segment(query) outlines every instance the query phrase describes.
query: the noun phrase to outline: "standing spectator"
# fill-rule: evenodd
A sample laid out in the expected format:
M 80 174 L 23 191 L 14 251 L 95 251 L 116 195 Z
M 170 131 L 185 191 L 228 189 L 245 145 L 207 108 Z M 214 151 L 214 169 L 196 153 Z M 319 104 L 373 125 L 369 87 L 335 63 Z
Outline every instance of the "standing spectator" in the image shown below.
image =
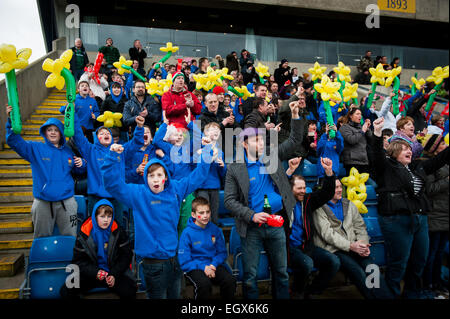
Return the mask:
M 105 46 L 102 46 L 98 51 L 104 54 L 104 58 L 107 63 L 107 68 L 111 69 L 112 67 L 113 69 L 113 63 L 117 61 L 119 61 L 120 56 L 120 52 L 117 48 L 113 46 L 113 42 L 112 38 L 108 38 L 107 37 Z
M 398 57 L 394 57 L 394 58 L 390 64 L 392 68 L 397 68 L 399 66 L 400 60 Z
M 369 172 L 369 160 L 367 152 L 367 142 L 372 136 L 372 132 L 369 128 L 371 124 L 367 119 L 361 127 L 361 111 L 357 108 L 351 108 L 346 117 L 347 123 L 341 126 L 339 130 L 344 140 L 344 148 L 342 154 L 344 166 L 348 174 L 351 168 L 355 167 L 360 173 L 365 172 Z
M 336 178 L 335 193 L 332 199 L 326 204 L 319 208 L 313 215 L 313 219 L 316 230 L 314 237 L 314 244 L 318 247 L 322 248 L 338 257 L 334 260 L 336 273 L 339 267 L 350 279 L 356 286 L 365 299 L 392 299 L 393 297 L 382 275 L 380 275 L 379 282 L 379 287 L 373 288 L 367 287 L 366 280 L 367 275 L 366 270 L 369 265 L 376 264 L 371 255 L 369 238 L 364 221 L 355 205 L 347 199 L 342 197 L 342 183 Z
M 177 72 L 173 77 L 173 84 L 169 90 L 163 94 L 161 99 L 162 109 L 165 114 L 165 118 L 169 121 L 169 125 L 176 123 L 182 127 L 187 129 L 187 124 L 185 118 L 190 112 L 191 120 L 195 120 L 195 116 L 201 114 L 202 106 L 195 95 L 191 92 L 189 92 L 185 84 L 184 76 L 182 72 Z
M 387 151 L 383 150 L 382 130 L 384 118 L 378 118 L 374 123 L 373 152 L 375 156 L 374 165 L 375 172 L 374 177 L 377 184 L 379 221 L 380 227 L 384 238 L 387 251 L 387 259 L 386 280 L 396 298 L 401 295 L 400 281 L 404 280 L 404 297 L 414 299 L 427 297 L 422 293 L 421 278 L 427 261 L 429 246 L 427 213 L 431 212 L 431 207 L 428 197 L 425 192 L 427 174 L 431 174 L 449 163 L 449 148 L 443 151 L 433 158 L 422 161 L 412 161 L 412 151 L 409 143 L 401 140 L 391 142 Z
M 290 257 L 291 265 L 294 274 L 293 287 L 294 293 L 301 294 L 305 293 L 306 298 L 322 293 L 339 268 L 335 261 L 336 258 L 323 249 L 315 246 L 313 241 L 315 229 L 312 224 L 314 211 L 326 203 L 333 197 L 335 181 L 336 176 L 332 170 L 333 163 L 330 159 L 322 158 L 320 162 L 326 174 L 322 188 L 309 194 L 306 194 L 306 183 L 304 177 L 297 175 L 292 176 L 290 183 L 292 193 L 296 201 L 294 208 L 294 216 L 292 224 L 292 230 L 289 239 Z M 300 158 L 289 160 L 289 169 L 285 172 L 288 176 L 292 175 L 300 161 Z M 313 267 L 319 268 L 319 274 L 313 281 L 311 286 L 307 287 L 308 278 L 312 274 Z
M 204 57 L 202 57 L 201 59 L 200 57 L 198 64 L 199 62 L 199 66 L 198 69 L 194 72 L 197 74 L 205 74 L 207 73 L 207 69 L 210 64 L 208 58 Z
M 228 69 L 228 73 L 229 75 L 232 71 L 236 71 L 239 72 L 239 62 L 237 54 L 235 51 L 232 51 L 231 53 L 226 56 L 226 63 L 225 65 Z
M 264 99 L 258 97 L 254 101 L 254 107 L 253 112 L 248 115 L 244 120 L 244 128 L 252 127 L 253 128 L 264 128 L 268 130 L 274 128 L 276 124 L 267 122 L 269 110 L 268 102 Z
M 389 96 L 385 99 L 380 110 L 381 111 L 376 111 L 376 110 L 373 104 L 372 105 L 369 110 L 373 113 L 378 117 L 383 117 L 385 120 L 383 129 L 390 129 L 395 133 L 397 129 L 396 124 L 396 119 L 393 113 L 392 99 L 395 95 L 395 93 L 391 92 Z
M 239 59 L 239 63 L 241 68 L 241 73 L 244 74 L 247 72 L 249 67 L 252 66 L 253 66 L 254 62 L 253 58 L 251 56 L 250 52 L 245 49 L 244 48 L 241 52 L 241 55 Z
M 397 130 L 391 139 L 391 142 L 397 140 L 403 140 L 409 143 L 412 149 L 413 155 L 412 153 L 413 159 L 419 158 L 423 150 L 421 143 L 417 139 L 414 130 L 414 121 L 411 117 L 407 116 L 397 121 Z
M 74 52 L 72 58 L 70 62 L 70 69 L 74 77 L 76 82 L 80 79 L 81 75 L 84 73 L 84 69 L 89 62 L 89 60 L 81 39 L 76 37 L 75 42 L 75 46 L 70 49 Z
M 293 69 L 292 67 L 291 73 L 292 83 L 294 84 L 301 78 L 299 74 L 298 69 L 299 68 L 295 67 Z
M 285 84 L 288 81 L 292 82 L 292 77 L 290 71 L 289 63 L 287 59 L 282 59 L 280 65 L 279 63 L 279 68 L 274 71 L 274 76 L 275 80 L 278 84 L 278 87 L 281 89 Z
M 360 73 L 357 74 L 354 79 L 353 83 L 356 83 L 364 85 L 368 85 L 370 84 L 371 74 L 369 73 L 369 69 L 365 68 L 363 68 Z
M 426 266 L 424 270 L 423 279 L 424 288 L 433 291 L 436 295 L 443 294 L 448 295 L 448 289 L 443 285 L 441 277 L 442 260 L 445 246 L 449 239 L 449 165 L 447 164 L 426 177 L 426 193 L 431 203 L 431 209 L 428 214 L 429 250 Z M 442 135 L 436 134 L 429 134 L 423 139 L 422 144 L 424 148 L 424 159 L 429 159 L 436 156 L 448 147 L 445 143 Z
M 414 131 L 417 133 L 422 132 L 427 126 L 427 119 L 426 121 L 427 113 L 425 110 L 428 100 L 429 96 L 436 92 L 433 88 L 429 93 L 424 96 L 417 99 L 409 106 L 407 110 L 406 115 L 410 117 L 414 120 Z
M 191 61 L 191 73 L 196 73 L 198 69 L 197 62 L 197 60 L 193 59 Z
M 332 160 L 333 164 L 333 171 L 336 176 L 338 176 L 340 163 L 339 158 L 344 148 L 344 140 L 340 132 L 337 130 L 335 124 L 331 127 L 326 123 L 325 133 L 321 136 L 317 145 L 317 158 L 328 158 Z M 317 176 L 320 181 L 325 175 L 322 165 L 321 166 L 318 160 L 317 165 Z M 329 136 L 329 132 L 334 129 L 336 132 L 335 138 L 331 139 Z
M 133 131 L 136 126 L 135 122 L 136 116 L 142 116 L 145 120 L 145 125 L 148 125 L 151 129 L 152 136 L 154 136 L 156 129 L 156 124 L 161 121 L 162 114 L 160 104 L 153 98 L 146 93 L 145 83 L 139 79 L 134 82 L 134 94 L 130 100 L 125 103 L 123 113 L 123 123 Z
M 134 42 L 133 47 L 129 49 L 129 52 L 130 60 L 137 60 L 138 62 L 138 68 L 144 70 L 145 68 L 145 63 L 144 59 L 148 56 L 146 52 L 143 48 L 140 40 L 136 39 Z
M 243 286 L 244 297 L 250 299 L 258 299 L 257 272 L 260 253 L 264 248 L 271 260 L 273 285 L 273 297 L 277 299 L 289 299 L 289 277 L 287 271 L 286 235 L 283 227 L 271 227 L 265 224 L 269 215 L 263 211 L 264 201 L 264 195 L 267 195 L 273 214 L 282 215 L 285 219 L 286 227 L 291 227 L 293 220 L 293 211 L 295 204 L 295 199 L 292 194 L 286 174 L 280 161 L 287 160 L 286 154 L 290 153 L 302 143 L 300 132 L 304 131 L 304 121 L 299 116 L 299 111 L 297 107 L 292 105 L 292 120 L 291 124 L 292 130 L 290 138 L 280 145 L 274 159 L 277 166 L 276 172 L 268 174 L 268 170 L 272 161 L 262 160 L 263 154 L 267 154 L 265 137 L 258 135 L 258 130 L 254 128 L 247 128 L 238 136 L 245 152 L 238 152 L 236 163 L 229 164 L 225 180 L 224 204 L 235 219 L 237 232 L 241 238 L 244 273 Z
M 361 74 L 362 71 L 363 73 L 366 68 L 368 70 L 372 67 L 374 67 L 374 63 L 371 58 L 372 52 L 369 50 L 367 50 L 364 57 L 362 57 L 358 66 L 358 70 Z
M 444 124 L 445 120 L 444 117 L 438 115 L 431 117 L 431 123 L 427 128 L 427 134 L 434 134 L 443 135 L 444 129 Z
M 78 83 L 83 82 L 87 82 L 89 85 L 90 89 L 95 97 L 97 101 L 97 102 L 100 106 L 103 100 L 104 101 L 106 97 L 105 88 L 106 90 L 109 86 L 108 80 L 106 75 L 100 73 L 98 74 L 100 82 L 100 84 L 94 79 L 93 78 L 93 73 L 84 72 L 81 76 L 78 82 Z M 91 62 L 89 65 L 93 65 Z

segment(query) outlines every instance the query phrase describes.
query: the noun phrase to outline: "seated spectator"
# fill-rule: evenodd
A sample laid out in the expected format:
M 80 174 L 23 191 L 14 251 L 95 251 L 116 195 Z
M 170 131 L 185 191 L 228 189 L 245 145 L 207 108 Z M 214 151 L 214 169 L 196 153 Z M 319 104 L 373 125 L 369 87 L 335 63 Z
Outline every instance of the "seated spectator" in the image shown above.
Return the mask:
M 186 115 L 190 114 L 190 119 L 194 120 L 196 115 L 200 114 L 202 109 L 202 105 L 194 94 L 188 91 L 185 82 L 184 76 L 182 72 L 178 72 L 172 77 L 173 84 L 169 90 L 163 94 L 161 99 L 162 109 L 165 114 L 165 118 L 169 121 L 169 125 L 175 123 L 183 128 L 187 128 L 187 123 L 185 119 Z
M 191 61 L 191 73 L 193 73 L 193 74 L 197 72 L 198 68 L 197 64 L 197 60 L 193 59 Z
M 124 105 L 127 101 L 126 94 L 125 96 L 124 90 L 119 82 L 113 82 L 110 88 L 110 93 L 103 102 L 100 111 L 101 115 L 102 114 L 106 111 L 110 111 L 116 113 L 123 113 Z
M 298 69 L 299 68 L 295 67 L 291 69 L 291 73 L 292 83 L 294 84 L 301 78 L 299 74 Z
M 123 113 L 123 123 L 133 131 L 136 125 L 135 120 L 137 116 L 142 116 L 145 120 L 145 125 L 148 125 L 151 129 L 152 135 L 154 135 L 156 131 L 156 124 L 161 121 L 162 116 L 161 112 L 161 108 L 158 102 L 148 94 L 147 95 L 145 84 L 142 80 L 139 79 L 134 82 L 134 94 L 129 101 L 125 102 Z
M 80 271 L 79 288 L 69 288 L 64 284 L 61 288 L 60 293 L 63 298 L 79 298 L 81 294 L 96 288 L 106 288 L 110 291 L 117 294 L 122 299 L 135 299 L 137 288 L 136 279 L 130 267 L 132 261 L 133 253 L 128 237 L 123 230 L 114 219 L 114 211 L 113 206 L 107 199 L 101 199 L 93 208 L 92 215 L 82 225 L 80 234 L 77 236 L 72 263 L 79 266 Z
M 363 71 L 359 73 L 354 77 L 353 83 L 359 83 L 357 84 L 367 85 L 371 84 L 370 80 L 371 78 L 371 74 L 369 73 L 369 69 L 365 68 L 361 70 Z
M 242 104 L 243 115 L 245 119 L 253 110 L 254 108 L 254 100 L 259 97 L 265 100 L 268 92 L 268 90 L 266 86 L 260 83 L 258 83 L 254 86 L 254 90 L 255 96 L 253 97 L 248 97 Z
M 427 121 L 426 119 L 427 115 L 425 110 L 428 100 L 429 96 L 436 92 L 433 88 L 429 93 L 422 97 L 417 99 L 409 106 L 407 110 L 406 115 L 410 117 L 414 120 L 414 129 L 415 133 L 420 133 L 424 131 L 427 127 Z
M 75 107 L 75 113 L 78 118 L 84 134 L 91 143 L 93 139 L 92 134 L 94 130 L 94 126 L 97 118 L 100 114 L 99 108 L 95 99 L 89 96 L 89 89 L 90 91 L 89 83 L 85 81 L 80 81 L 78 84 L 78 89 L 79 93 L 77 95 L 74 103 Z M 67 103 L 60 108 L 61 114 L 65 114 Z
M 181 269 L 185 273 L 187 278 L 194 284 L 194 298 L 199 300 L 211 298 L 213 284 L 219 285 L 221 297 L 226 300 L 234 299 L 236 288 L 236 280 L 228 270 L 225 265 L 227 254 L 227 250 L 224 237 L 221 229 L 210 222 L 211 212 L 208 200 L 202 197 L 197 197 L 192 203 L 192 212 L 187 227 L 183 232 L 179 240 L 178 257 Z
M 332 169 L 333 164 L 331 160 L 326 158 L 321 158 L 320 162 L 326 173 L 322 189 L 306 195 L 306 184 L 305 180 L 302 176 L 296 175 L 292 176 L 290 183 L 292 193 L 295 199 L 294 213 L 292 225 L 292 230 L 289 238 L 290 256 L 291 267 L 294 274 L 293 291 L 298 294 L 303 295 L 307 299 L 322 293 L 325 289 L 337 270 L 332 255 L 314 245 L 313 240 L 315 230 L 312 224 L 313 212 L 324 204 L 333 197 L 334 192 L 335 176 Z M 292 175 L 299 163 L 299 158 L 297 161 L 289 160 L 289 168 L 286 172 L 288 176 Z M 308 280 L 311 276 L 313 267 L 319 268 L 319 274 L 313 281 L 311 285 L 307 287 Z
M 132 68 L 139 74 L 145 78 L 146 74 L 145 75 L 145 70 L 139 67 L 139 63 L 138 60 L 133 60 Z M 130 75 L 133 77 L 133 81 L 135 81 L 139 78 L 136 75 L 132 74 Z
M 327 251 L 338 258 L 330 258 L 334 264 L 332 268 L 336 272 L 327 274 L 331 278 L 340 269 L 347 275 L 365 299 L 394 299 L 381 273 L 378 279 L 379 287 L 373 288 L 367 287 L 366 280 L 367 277 L 366 270 L 369 265 L 373 265 L 376 263 L 371 256 L 369 238 L 364 221 L 355 205 L 347 199 L 342 197 L 342 183 L 336 178 L 335 185 L 336 183 L 334 197 L 324 205 L 315 211 L 313 215 L 313 220 L 316 232 L 313 237 L 315 245 Z
M 396 140 L 403 140 L 407 142 L 411 145 L 412 149 L 412 159 L 416 159 L 422 154 L 423 148 L 421 144 L 417 139 L 414 130 L 414 121 L 411 117 L 407 116 L 397 121 L 397 130 L 390 140 L 390 144 L 391 143 Z
M 77 228 L 77 204 L 74 198 L 74 181 L 71 173 L 84 174 L 87 162 L 76 156 L 66 144 L 63 124 L 57 118 L 50 118 L 40 127 L 39 132 L 44 139 L 45 143 L 24 140 L 20 135 L 13 132 L 10 117 L 12 107 L 7 104 L 6 115 L 8 119 L 6 123 L 6 143 L 24 159 L 31 164 L 33 184 L 33 201 L 31 212 L 34 230 L 34 238 L 52 236 L 55 224 L 58 228 L 61 235 L 76 236 Z
M 143 70 L 145 69 L 145 63 L 144 59 L 147 57 L 147 53 L 143 48 L 140 40 L 136 39 L 133 44 L 133 47 L 129 49 L 129 52 L 130 60 L 137 60 L 138 62 L 138 67 L 136 68 Z
M 307 133 L 304 139 L 302 144 L 307 152 L 306 157 L 311 163 L 317 163 L 317 153 L 319 138 L 317 130 L 317 126 L 316 121 L 312 120 L 308 120 L 307 125 Z M 322 156 L 325 157 L 329 158 L 329 156 Z
M 119 61 L 120 55 L 120 53 L 118 49 L 114 46 L 113 47 L 113 42 L 112 38 L 107 38 L 106 40 L 106 44 L 103 46 L 99 48 L 99 52 L 103 53 L 104 55 L 104 59 L 106 62 L 109 69 L 113 68 L 113 63 L 117 61 Z
M 362 57 L 357 68 L 360 73 L 364 72 L 365 69 L 368 70 L 372 67 L 374 67 L 374 63 L 371 58 L 372 52 L 369 50 L 367 50 L 364 57 Z

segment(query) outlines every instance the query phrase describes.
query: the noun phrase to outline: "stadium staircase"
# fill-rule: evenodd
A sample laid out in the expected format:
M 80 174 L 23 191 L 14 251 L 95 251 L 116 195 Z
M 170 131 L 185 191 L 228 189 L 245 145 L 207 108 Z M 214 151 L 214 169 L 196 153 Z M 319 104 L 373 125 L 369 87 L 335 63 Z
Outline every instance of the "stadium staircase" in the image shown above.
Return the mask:
M 0 299 L 14 299 L 19 298 L 19 288 L 24 279 L 24 266 L 25 258 L 28 254 L 33 240 L 33 228 L 31 214 L 31 208 L 33 200 L 32 189 L 32 176 L 30 164 L 20 156 L 5 143 L 0 154 Z M 59 111 L 60 106 L 66 103 L 65 91 L 54 90 L 35 110 L 29 119 L 23 121 L 22 137 L 28 141 L 44 141 L 39 134 L 39 128 L 51 117 L 55 117 L 63 121 L 63 116 Z

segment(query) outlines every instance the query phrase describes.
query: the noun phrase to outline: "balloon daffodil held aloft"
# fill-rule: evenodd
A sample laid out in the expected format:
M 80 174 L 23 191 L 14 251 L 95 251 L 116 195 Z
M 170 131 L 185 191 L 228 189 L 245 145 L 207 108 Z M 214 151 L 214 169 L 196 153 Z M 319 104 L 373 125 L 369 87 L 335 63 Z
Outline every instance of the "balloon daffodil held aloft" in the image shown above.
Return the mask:
M 338 76 L 339 81 L 343 82 L 343 81 L 347 82 L 351 82 L 350 71 L 351 71 L 349 67 L 347 66 L 342 62 L 338 62 L 338 66 L 333 68 L 334 72 L 339 75 Z
M 357 88 L 358 90 L 358 83 L 352 84 L 351 84 L 347 82 L 343 91 L 343 99 L 345 103 L 351 99 L 357 99 L 358 97 Z
M 15 46 L 10 44 L 0 44 L 0 73 L 5 73 L 5 81 L 8 98 L 8 103 L 12 108 L 10 115 L 12 129 L 15 134 L 20 134 L 22 127 L 18 95 L 17 90 L 17 83 L 15 69 L 24 69 L 28 64 L 28 60 L 31 56 L 32 50 L 28 48 L 21 49 L 16 51 Z
M 96 119 L 98 120 L 96 121 L 103 122 L 104 124 L 104 126 L 109 128 L 112 127 L 122 127 L 122 122 L 119 120 L 123 117 L 122 113 L 115 113 L 110 111 L 106 111 Z
M 432 94 L 428 100 L 425 110 L 427 112 L 429 111 L 434 101 L 435 97 L 439 91 L 445 78 L 449 78 L 449 66 L 447 66 L 443 68 L 441 67 L 436 67 L 433 71 L 431 76 L 427 77 L 426 81 L 431 82 L 433 82 L 437 85 L 433 88 L 436 92 Z
M 365 183 L 369 177 L 369 173 L 362 173 L 360 174 L 356 168 L 352 166 L 349 176 L 342 178 L 341 183 L 347 187 L 347 198 L 354 203 L 360 213 L 364 214 L 368 212 L 367 207 L 362 203 L 366 200 L 367 196 Z

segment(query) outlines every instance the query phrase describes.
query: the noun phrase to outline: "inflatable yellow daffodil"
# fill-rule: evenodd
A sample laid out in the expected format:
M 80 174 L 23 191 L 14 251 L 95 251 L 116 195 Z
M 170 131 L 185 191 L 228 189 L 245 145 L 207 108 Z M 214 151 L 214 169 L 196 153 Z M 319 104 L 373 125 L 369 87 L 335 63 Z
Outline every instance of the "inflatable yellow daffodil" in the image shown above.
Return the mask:
M 349 67 L 347 66 L 342 62 L 338 62 L 338 66 L 333 68 L 334 72 L 339 75 L 338 76 L 339 79 L 342 83 L 342 81 L 351 82 L 350 71 L 351 71 Z
M 208 67 L 207 70 L 207 75 L 208 79 L 211 84 L 211 87 L 208 88 L 211 89 L 215 86 L 222 86 L 223 84 L 222 80 L 220 79 L 221 75 L 221 73 L 216 71 L 214 71 L 214 69 L 210 67 Z
M 258 62 L 258 64 L 255 68 L 255 70 L 261 78 L 265 77 L 269 77 L 270 75 L 270 73 L 268 71 L 268 66 L 266 66 Z
M 149 81 L 145 83 L 148 94 L 152 95 L 152 96 L 156 94 L 161 96 L 163 93 L 163 92 L 159 83 L 160 82 L 153 78 Z
M 426 83 L 425 79 L 422 78 L 418 79 L 414 77 L 411 77 L 411 80 L 415 86 L 417 90 L 420 90 L 425 83 Z
M 350 100 L 350 99 L 354 99 L 358 98 L 357 90 L 358 88 L 358 83 L 353 84 L 353 85 L 348 82 L 346 82 L 345 87 L 343 91 L 343 101 L 346 102 Z
M 438 85 L 443 82 L 444 79 L 449 77 L 449 66 L 447 66 L 443 68 L 441 67 L 437 67 L 432 71 L 432 75 L 428 77 L 427 77 L 426 81 L 429 82 L 433 82 L 437 85 Z
M 312 81 L 314 81 L 318 79 L 321 79 L 327 68 L 325 67 L 321 67 L 319 63 L 317 62 L 315 62 L 314 67 L 308 69 L 308 72 L 312 74 Z
M 371 83 L 377 83 L 381 85 L 384 85 L 385 83 L 386 72 L 384 69 L 382 64 L 380 63 L 379 63 L 376 68 L 370 68 L 369 71 L 372 76 L 370 80 Z
M 445 145 L 449 145 L 449 134 L 448 132 L 444 138 L 444 142 L 447 144 Z
M 65 83 L 65 78 L 61 75 L 61 71 L 65 68 L 70 71 L 70 61 L 72 57 L 73 51 L 71 50 L 66 50 L 59 58 L 53 61 L 52 59 L 48 58 L 43 62 L 42 68 L 43 70 L 52 73 L 46 78 L 45 84 L 47 88 L 55 87 L 59 90 L 63 90 Z
M 126 60 L 125 57 L 121 56 L 120 55 L 119 61 L 113 63 L 113 66 L 117 69 L 119 74 L 122 75 L 125 73 L 130 73 L 130 69 L 133 63 L 133 61 L 131 60 Z M 125 68 L 122 66 L 126 66 Z
M 163 93 L 167 92 L 169 90 L 173 83 L 172 78 L 172 74 L 169 74 L 166 78 L 159 81 L 162 88 Z
M 116 113 L 109 111 L 105 111 L 104 114 L 100 115 L 97 119 L 97 121 L 102 122 L 103 122 L 105 127 L 121 127 L 122 125 L 121 121 L 119 120 L 123 117 L 122 113 Z
M 216 71 L 216 72 L 220 73 L 221 77 L 221 78 L 231 80 L 235 79 L 234 78 L 234 77 L 228 74 L 228 68 L 225 67 L 221 69 Z
M 242 99 L 245 100 L 249 97 L 253 97 L 254 95 L 249 92 L 247 87 L 245 86 L 243 86 L 239 87 L 241 88 L 237 87 L 234 89 L 240 94 L 242 94 Z
M 399 67 L 395 68 L 392 69 L 386 72 L 385 87 L 390 87 L 395 78 L 396 77 L 400 74 L 402 69 L 400 65 Z
M 179 47 L 175 46 L 173 46 L 172 42 L 167 42 L 166 45 L 166 47 L 162 47 L 161 46 L 160 51 L 164 52 L 173 53 L 177 52 L 179 49 Z
M 368 212 L 367 207 L 363 204 L 367 197 L 365 182 L 369 179 L 369 173 L 364 173 L 360 174 L 356 168 L 352 167 L 349 176 L 342 178 L 341 183 L 347 187 L 347 199 L 353 202 L 358 209 L 359 213 L 364 214 Z
M 331 82 L 331 81 L 327 75 L 324 75 L 321 80 L 321 83 L 318 83 L 314 84 L 314 89 L 321 94 L 322 100 L 325 101 L 329 101 L 330 99 L 336 101 L 341 101 L 341 97 L 339 93 L 339 91 L 341 84 L 337 82 Z
M 7 73 L 14 69 L 21 69 L 25 68 L 28 64 L 28 59 L 30 58 L 32 51 L 30 48 L 25 48 L 21 49 L 16 52 L 16 49 L 14 45 L 6 44 L 0 44 L 0 73 Z

